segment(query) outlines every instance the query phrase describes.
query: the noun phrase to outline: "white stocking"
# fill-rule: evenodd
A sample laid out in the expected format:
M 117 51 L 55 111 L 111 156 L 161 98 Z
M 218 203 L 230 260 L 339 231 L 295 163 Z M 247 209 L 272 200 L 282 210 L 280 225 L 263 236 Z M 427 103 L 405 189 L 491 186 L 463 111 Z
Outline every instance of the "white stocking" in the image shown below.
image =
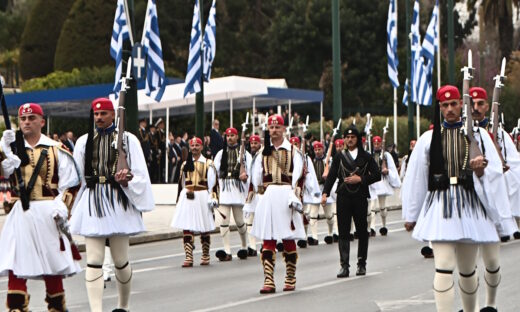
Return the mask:
M 368 222 L 369 226 L 368 231 L 369 233 L 371 229 L 374 229 L 375 231 L 376 214 L 379 210 L 378 204 L 378 200 L 370 200 L 369 203 L 368 208 L 369 206 L 369 213 Z
M 86 285 L 89 303 L 91 312 L 102 312 L 102 300 L 104 288 L 104 284 L 102 267 L 104 258 L 105 246 L 105 238 L 101 237 L 91 238 L 85 237 L 87 269 L 86 267 L 85 275 Z
M 313 204 L 311 207 L 310 214 L 310 218 L 309 223 L 311 230 L 312 236 L 316 241 L 318 238 L 318 227 L 317 220 L 318 222 L 319 205 L 317 204 Z
M 246 221 L 247 225 L 247 229 L 249 242 L 249 247 L 255 250 L 256 250 L 256 238 L 252 235 L 250 234 L 251 232 L 253 222 L 254 218 L 254 213 L 250 213 Z
M 338 231 L 337 213 L 337 205 L 335 201 L 332 205 L 333 205 L 333 212 L 334 216 L 333 223 L 333 233 L 337 235 L 338 235 L 339 232 Z
M 478 274 L 476 274 L 476 261 L 478 250 L 478 244 L 458 243 L 456 249 L 457 262 L 459 273 L 459 286 L 463 307 L 463 311 L 468 312 L 478 312 L 478 293 L 477 295 L 478 287 Z M 436 253 L 434 257 L 438 257 Z
M 247 249 L 247 228 L 244 219 L 243 215 L 242 206 L 238 205 L 233 205 L 232 208 L 234 218 L 241 241 L 241 245 L 242 249 Z
M 110 247 L 115 267 L 115 274 L 117 282 L 119 297 L 118 304 L 118 308 L 128 310 L 129 308 L 129 303 L 131 288 L 132 270 L 128 260 L 129 238 L 128 236 L 114 236 L 109 238 L 110 243 Z
M 454 307 L 454 297 L 455 295 L 453 273 L 456 265 L 455 243 L 432 243 L 432 247 L 435 255 L 434 259 L 436 271 L 434 277 L 433 286 L 437 312 L 452 312 Z
M 326 222 L 328 226 L 328 235 L 331 236 L 332 236 L 332 232 L 334 223 L 334 216 L 333 205 L 335 204 L 326 204 L 323 208 L 326 219 Z
M 482 244 L 481 246 L 482 256 L 485 267 L 485 273 L 484 278 L 486 285 L 486 307 L 491 307 L 496 308 L 496 298 L 498 287 L 500 283 L 501 279 L 499 259 L 500 243 L 492 243 L 490 244 Z
M 112 273 L 112 267 L 113 263 L 111 254 L 110 249 L 109 247 L 105 246 L 105 253 L 103 265 L 103 277 L 105 281 L 109 279 L 107 278 L 110 278 L 110 274 Z
M 231 210 L 231 206 L 227 205 L 219 205 L 221 206 L 217 209 L 221 212 L 216 212 L 217 223 L 220 224 L 220 232 L 222 239 L 224 249 L 227 254 L 231 254 L 230 245 L 230 231 L 229 227 Z M 224 217 L 221 216 L 224 215 Z
M 386 205 L 386 196 L 378 196 L 379 207 L 380 215 L 381 215 L 382 227 L 386 227 L 387 208 Z

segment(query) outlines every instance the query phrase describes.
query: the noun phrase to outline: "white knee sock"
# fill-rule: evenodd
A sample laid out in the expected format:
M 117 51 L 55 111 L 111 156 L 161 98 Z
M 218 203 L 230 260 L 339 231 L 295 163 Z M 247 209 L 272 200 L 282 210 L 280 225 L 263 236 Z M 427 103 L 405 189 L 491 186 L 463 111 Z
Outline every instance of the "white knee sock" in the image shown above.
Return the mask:
M 219 216 L 220 222 L 220 232 L 222 239 L 224 249 L 227 254 L 231 254 L 230 247 L 230 229 L 229 229 L 231 206 L 223 205 L 222 204 L 219 208 L 221 214 L 225 215 L 224 216 L 220 216 L 220 214 L 216 214 Z
M 332 204 L 328 204 L 324 207 L 324 211 L 326 219 L 326 220 L 328 227 L 328 235 L 331 236 L 332 236 L 333 227 L 334 223 L 334 216 Z
M 435 256 L 434 261 L 436 270 L 433 284 L 436 307 L 438 312 L 452 312 L 454 309 L 454 299 L 455 295 L 454 286 L 453 271 L 456 265 L 455 243 L 433 243 L 432 246 Z
M 92 312 L 102 312 L 102 300 L 104 288 L 103 272 L 102 267 L 105 249 L 105 238 L 90 238 L 85 238 L 86 250 L 87 266 L 85 274 L 86 287 L 90 308 Z
M 243 249 L 247 249 L 247 230 L 246 223 L 245 223 L 241 206 L 233 206 L 232 211 L 233 209 L 233 214 L 235 222 L 241 241 L 241 248 Z
M 319 209 L 319 206 L 317 205 L 313 205 L 311 208 L 310 214 L 310 218 L 309 223 L 312 235 L 313 238 L 317 240 L 318 238 L 318 226 L 317 221 Z
M 251 231 L 254 217 L 254 213 L 250 213 L 250 214 L 246 222 L 247 222 L 247 228 L 249 243 L 249 247 L 256 250 L 256 239 L 252 234 L 251 236 Z
M 459 286 L 461 298 L 463 306 L 463 311 L 472 312 L 478 311 L 478 274 L 476 274 L 476 259 L 478 251 L 478 245 L 474 244 L 469 244 L 457 243 L 456 252 L 459 275 Z M 436 253 L 434 257 L 437 257 Z
M 117 282 L 118 292 L 119 296 L 118 303 L 118 308 L 128 310 L 129 308 L 129 302 L 131 290 L 131 286 L 132 272 L 131 266 L 128 261 L 129 236 L 115 236 L 110 238 L 110 246 L 114 262 L 115 268 L 115 274 Z
M 500 243 L 495 243 L 491 244 L 481 244 L 482 256 L 485 267 L 485 272 L 484 277 L 486 288 L 486 307 L 491 307 L 496 308 L 496 299 L 499 283 L 500 285 L 501 278 L 499 261 L 499 257 Z

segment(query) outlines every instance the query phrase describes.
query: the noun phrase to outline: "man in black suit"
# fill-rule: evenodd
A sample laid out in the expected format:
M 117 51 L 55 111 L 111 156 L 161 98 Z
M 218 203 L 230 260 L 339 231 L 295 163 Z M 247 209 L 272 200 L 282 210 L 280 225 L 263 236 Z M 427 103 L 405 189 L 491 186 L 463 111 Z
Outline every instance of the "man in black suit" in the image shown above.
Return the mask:
M 341 151 L 338 151 L 334 157 L 329 173 L 325 182 L 321 203 L 325 205 L 327 199 L 336 180 L 339 180 L 337 190 L 337 215 L 339 235 L 339 248 L 341 268 L 337 275 L 338 278 L 349 277 L 349 265 L 350 243 L 349 236 L 352 218 L 354 219 L 356 229 L 367 229 L 367 213 L 369 193 L 369 185 L 381 180 L 381 174 L 374 158 L 363 149 L 361 135 L 353 124 L 345 131 L 345 140 L 347 148 Z M 368 231 L 358 231 L 358 259 L 356 275 L 365 275 L 368 246 Z
M 209 145 L 211 152 L 212 158 L 214 158 L 217 153 L 224 147 L 224 140 L 222 136 L 219 131 L 219 120 L 215 119 L 213 122 L 213 125 L 210 134 L 210 141 Z

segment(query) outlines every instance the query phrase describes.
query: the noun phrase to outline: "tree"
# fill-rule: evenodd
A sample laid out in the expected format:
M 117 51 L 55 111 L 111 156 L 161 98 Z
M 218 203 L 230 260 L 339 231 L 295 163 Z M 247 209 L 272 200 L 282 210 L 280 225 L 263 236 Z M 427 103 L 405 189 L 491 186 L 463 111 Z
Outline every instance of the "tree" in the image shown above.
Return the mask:
M 54 68 L 54 55 L 61 28 L 73 3 L 73 0 L 38 0 L 34 5 L 29 16 L 22 35 L 20 47 L 20 58 L 21 76 L 25 79 L 42 76 L 52 72 Z

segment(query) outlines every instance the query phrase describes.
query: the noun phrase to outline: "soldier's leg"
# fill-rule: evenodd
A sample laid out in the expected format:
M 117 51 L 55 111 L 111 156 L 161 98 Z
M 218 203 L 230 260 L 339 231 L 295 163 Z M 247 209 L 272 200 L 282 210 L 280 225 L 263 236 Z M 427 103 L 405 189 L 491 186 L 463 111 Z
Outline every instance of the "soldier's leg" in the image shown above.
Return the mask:
M 486 285 L 486 307 L 491 307 L 496 309 L 496 298 L 498 287 L 500 283 L 501 279 L 499 259 L 500 247 L 500 243 L 492 243 L 488 244 L 482 244 L 481 246 L 482 256 L 485 267 L 485 273 L 484 278 Z
M 102 312 L 102 301 L 104 286 L 102 267 L 104 259 L 105 245 L 105 238 L 101 237 L 85 237 L 86 253 L 86 257 L 87 267 L 85 271 L 85 276 L 87 292 L 91 312 Z
M 379 231 L 381 235 L 386 236 L 388 232 L 388 230 L 386 226 L 387 213 L 386 200 L 387 196 L 378 196 L 379 207 L 380 215 L 381 215 L 382 227 Z
M 478 274 L 476 274 L 476 260 L 479 246 L 476 244 L 472 244 L 458 243 L 456 247 L 456 253 L 459 276 L 459 287 L 464 311 L 475 311 L 478 307 L 478 298 L 477 294 L 478 288 Z M 435 254 L 435 258 L 437 258 L 437 254 Z
M 332 235 L 333 233 L 334 217 L 333 205 L 336 205 L 331 203 L 332 204 L 327 204 L 323 207 L 324 213 L 328 227 L 328 234 L 325 238 L 325 242 L 328 244 L 332 244 L 333 243 L 333 239 Z
M 442 312 L 452 312 L 454 309 L 454 297 L 455 295 L 453 273 L 456 265 L 456 243 L 432 243 L 432 245 L 435 255 L 434 259 L 436 272 L 435 272 L 433 284 L 434 293 L 437 311 Z
M 183 234 L 183 245 L 185 253 L 185 259 L 182 265 L 182 267 L 192 267 L 193 265 L 193 258 L 194 240 L 194 236 L 192 232 L 184 229 Z
M 26 280 L 18 277 L 14 275 L 12 271 L 9 271 L 8 284 L 7 300 L 6 305 L 8 311 L 14 311 L 27 312 L 29 311 L 28 307 L 29 303 L 29 296 L 27 292 Z
M 275 251 L 276 247 L 276 240 L 264 240 L 262 249 L 261 260 L 263 266 L 264 274 L 264 284 L 260 291 L 261 294 L 275 293 L 274 271 L 276 255 Z
M 357 264 L 358 268 L 356 274 L 357 275 L 366 275 L 366 267 L 368 252 L 369 236 L 368 232 L 364 231 L 358 231 L 358 237 Z M 368 201 L 364 198 L 359 199 L 354 199 L 350 200 L 353 219 L 356 225 L 357 229 L 367 229 L 367 217 Z
M 113 263 L 112 259 L 112 256 L 110 250 L 110 249 L 107 245 L 105 248 L 105 254 L 103 266 L 103 277 L 104 281 L 110 281 L 111 279 L 110 274 L 111 276 Z
M 375 230 L 376 214 L 379 210 L 379 203 L 377 199 L 373 199 L 375 200 L 369 200 L 368 207 L 368 224 L 371 226 L 368 228 L 368 232 L 369 232 L 371 236 L 375 236 L 376 234 Z
M 250 213 L 247 218 L 246 221 L 248 235 L 249 243 L 248 252 L 248 256 L 255 256 L 257 255 L 256 246 L 256 239 L 251 233 L 254 217 L 254 213 Z
M 200 265 L 209 265 L 210 257 L 210 233 L 201 233 L 200 239 L 201 239 L 202 250 L 201 261 Z
M 247 251 L 247 245 L 248 241 L 247 236 L 247 228 L 246 224 L 244 220 L 244 217 L 242 209 L 242 205 L 233 205 L 232 208 L 234 219 L 241 241 L 241 249 L 238 251 L 237 256 L 241 259 L 247 259 L 248 252 Z
M 516 239 L 520 239 L 520 231 L 516 231 L 513 235 L 514 238 Z M 518 228 L 520 228 L 520 217 L 516 217 L 515 215 L 514 219 L 515 218 L 517 225 Z
M 56 311 L 63 312 L 67 311 L 65 300 L 65 293 L 63 287 L 63 276 L 44 276 L 44 280 L 46 288 L 46 296 L 45 300 L 47 304 L 48 311 Z
M 309 223 L 311 231 L 311 235 L 309 239 L 309 244 L 312 245 L 317 245 L 318 243 L 318 223 L 317 225 L 319 209 L 319 204 L 314 204 L 311 206 L 310 215 L 309 213 L 310 217 Z
M 296 279 L 296 275 L 295 277 L 297 259 L 298 257 L 296 249 L 296 245 L 294 240 L 283 240 L 284 250 L 283 255 L 286 265 L 286 270 L 285 283 L 283 291 L 292 291 L 295 289 Z
M 232 207 L 229 205 L 221 205 L 216 213 L 215 213 L 217 224 L 219 224 L 221 237 L 222 239 L 224 250 L 217 250 L 216 257 L 221 261 L 229 261 L 233 258 L 231 257 L 230 242 L 230 229 L 229 227 L 231 211 Z
M 118 308 L 128 310 L 129 308 L 129 302 L 131 289 L 132 271 L 131 265 L 129 263 L 128 253 L 129 245 L 129 236 L 114 236 L 109 238 L 111 251 L 113 258 L 115 269 L 115 275 L 117 282 L 119 297 L 118 304 Z
M 339 238 L 338 224 L 337 215 L 337 205 L 335 201 L 332 205 L 333 207 L 333 215 L 334 213 L 333 222 L 333 236 L 334 242 L 338 242 Z

